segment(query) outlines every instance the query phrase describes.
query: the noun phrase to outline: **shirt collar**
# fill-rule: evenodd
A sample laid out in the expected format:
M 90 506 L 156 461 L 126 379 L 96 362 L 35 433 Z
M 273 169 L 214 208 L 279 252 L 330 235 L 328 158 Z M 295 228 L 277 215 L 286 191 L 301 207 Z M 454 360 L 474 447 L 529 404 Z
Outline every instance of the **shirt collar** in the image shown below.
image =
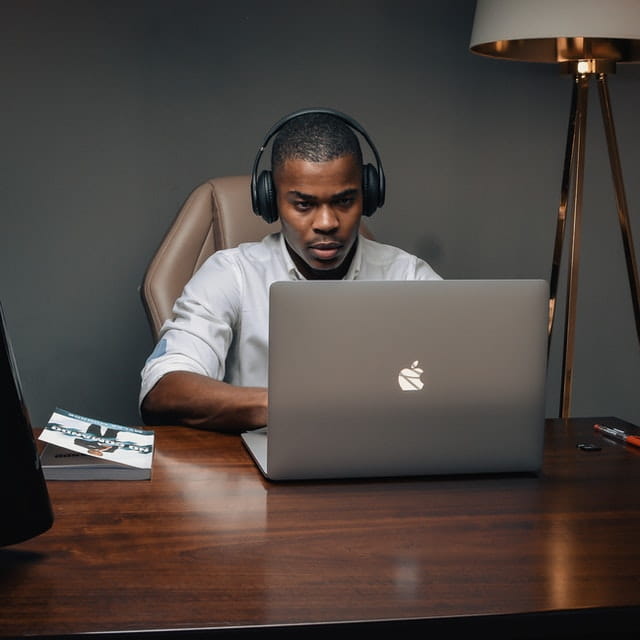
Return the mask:
M 355 253 L 348 271 L 343 280 L 354 280 L 358 278 L 361 270 L 363 254 L 363 236 L 359 235 L 357 240 L 357 244 Z
M 292 259 L 287 248 L 286 243 L 284 239 L 284 235 L 281 231 L 279 235 L 279 240 L 281 252 L 284 262 L 286 270 L 289 276 L 293 280 L 305 280 L 304 276 L 300 273 Z
M 284 235 L 281 231 L 279 236 L 280 247 L 287 273 L 292 280 L 304 280 L 306 279 L 299 271 L 292 259 L 285 243 Z M 343 280 L 353 280 L 357 279 L 360 273 L 362 264 L 362 253 L 363 237 L 359 235 L 355 253 L 348 271 Z

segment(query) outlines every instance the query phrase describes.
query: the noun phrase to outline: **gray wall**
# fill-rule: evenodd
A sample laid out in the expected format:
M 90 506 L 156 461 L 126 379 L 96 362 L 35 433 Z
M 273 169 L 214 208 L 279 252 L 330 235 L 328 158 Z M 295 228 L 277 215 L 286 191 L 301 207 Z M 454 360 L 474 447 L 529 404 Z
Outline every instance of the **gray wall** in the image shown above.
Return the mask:
M 467 52 L 474 8 L 473 1 L 324 0 L 320 2 L 238 0 L 234 3 L 198 0 L 3 0 L 0 5 L 0 57 L 2 68 L 0 290 L 34 423 L 42 424 L 55 406 L 126 424 L 136 424 L 139 371 L 152 345 L 138 290 L 145 267 L 189 190 L 210 176 L 247 173 L 266 128 L 284 114 L 304 106 L 331 106 L 351 114 L 367 128 L 381 152 L 389 185 L 387 205 L 370 222 L 377 237 L 425 257 L 446 278 L 549 277 L 572 80 L 552 66 L 487 60 Z M 640 360 L 595 88 L 591 104 L 573 415 L 616 415 L 640 424 L 638 393 Z M 610 80 L 637 251 L 640 228 L 639 134 L 640 69 L 627 65 Z M 561 324 L 550 359 L 548 415 L 558 414 Z

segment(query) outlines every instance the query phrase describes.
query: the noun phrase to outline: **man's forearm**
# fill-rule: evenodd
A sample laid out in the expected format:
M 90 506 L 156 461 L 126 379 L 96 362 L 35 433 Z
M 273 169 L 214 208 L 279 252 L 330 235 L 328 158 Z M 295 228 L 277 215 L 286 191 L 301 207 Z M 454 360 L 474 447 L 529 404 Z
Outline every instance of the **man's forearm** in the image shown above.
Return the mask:
M 181 425 L 234 433 L 266 425 L 267 417 L 267 389 L 256 387 L 238 387 L 191 372 L 172 372 L 161 378 L 144 399 L 141 408 L 142 417 L 146 425 Z

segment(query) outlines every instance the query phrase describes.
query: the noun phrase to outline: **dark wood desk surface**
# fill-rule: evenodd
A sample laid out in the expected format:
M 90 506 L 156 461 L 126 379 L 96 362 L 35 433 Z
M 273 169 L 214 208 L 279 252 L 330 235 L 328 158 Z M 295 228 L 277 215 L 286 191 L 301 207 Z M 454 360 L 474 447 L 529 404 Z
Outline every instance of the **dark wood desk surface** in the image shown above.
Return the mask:
M 143 637 L 232 637 L 255 634 L 294 637 L 338 636 L 369 631 L 376 620 L 378 629 L 413 638 L 469 630 L 499 637 L 570 637 L 588 633 L 640 632 L 640 449 L 607 441 L 592 432 L 593 419 L 548 420 L 544 469 L 540 476 L 495 476 L 272 484 L 262 479 L 237 437 L 181 428 L 159 428 L 152 481 L 108 482 L 49 482 L 56 518 L 53 529 L 37 538 L 0 551 L 0 637 L 55 636 L 111 631 L 118 639 L 138 630 L 156 630 Z M 575 447 L 578 441 L 600 441 L 603 450 L 589 453 Z

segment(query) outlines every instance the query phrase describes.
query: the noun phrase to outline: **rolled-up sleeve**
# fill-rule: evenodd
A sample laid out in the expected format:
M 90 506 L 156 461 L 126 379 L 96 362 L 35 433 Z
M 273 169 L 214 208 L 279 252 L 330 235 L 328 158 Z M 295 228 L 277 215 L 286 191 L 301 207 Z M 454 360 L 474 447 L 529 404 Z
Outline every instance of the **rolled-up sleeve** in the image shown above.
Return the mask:
M 242 286 L 235 263 L 224 254 L 216 254 L 205 263 L 189 282 L 173 307 L 173 317 L 163 325 L 157 345 L 147 360 L 141 373 L 140 403 L 157 382 L 166 374 L 173 371 L 184 371 L 196 373 L 221 381 L 225 375 L 225 362 L 233 337 L 241 306 Z

